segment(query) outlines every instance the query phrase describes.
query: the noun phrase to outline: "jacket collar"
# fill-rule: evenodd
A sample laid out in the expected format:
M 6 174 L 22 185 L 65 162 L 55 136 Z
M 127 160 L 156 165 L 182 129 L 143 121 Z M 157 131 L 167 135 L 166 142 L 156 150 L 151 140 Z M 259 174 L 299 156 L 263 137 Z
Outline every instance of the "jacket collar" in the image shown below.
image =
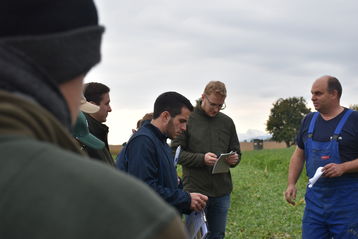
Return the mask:
M 167 138 L 168 138 L 167 135 L 163 134 L 157 127 L 150 123 L 147 123 L 141 127 L 145 127 L 152 131 L 159 140 L 163 142 L 166 142 Z
M 88 122 L 89 129 L 92 134 L 105 143 L 107 149 L 109 148 L 108 143 L 108 134 L 109 130 L 108 126 L 98 121 L 86 113 L 84 113 Z

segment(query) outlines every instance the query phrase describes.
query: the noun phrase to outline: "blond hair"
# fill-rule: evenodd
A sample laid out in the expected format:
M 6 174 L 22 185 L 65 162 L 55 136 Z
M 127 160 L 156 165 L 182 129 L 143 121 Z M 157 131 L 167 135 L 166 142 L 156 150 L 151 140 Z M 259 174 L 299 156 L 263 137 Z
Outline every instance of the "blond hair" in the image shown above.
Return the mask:
M 220 94 L 222 96 L 226 97 L 227 95 L 227 93 L 226 88 L 224 83 L 219 81 L 210 81 L 206 86 L 204 90 L 204 94 L 209 95 L 213 93 L 216 94 Z

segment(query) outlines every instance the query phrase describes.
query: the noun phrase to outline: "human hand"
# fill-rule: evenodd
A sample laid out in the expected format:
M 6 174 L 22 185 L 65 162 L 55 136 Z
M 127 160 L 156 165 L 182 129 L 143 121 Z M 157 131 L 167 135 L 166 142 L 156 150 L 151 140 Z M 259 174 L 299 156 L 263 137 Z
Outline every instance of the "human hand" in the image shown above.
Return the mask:
M 202 194 L 198 193 L 190 193 L 191 198 L 191 202 L 190 209 L 194 210 L 195 211 L 200 211 L 204 209 L 206 205 L 206 203 L 208 199 L 208 197 Z
M 339 164 L 331 163 L 326 165 L 325 165 L 323 169 L 323 175 L 328 178 L 341 176 L 345 171 L 344 164 Z
M 295 205 L 294 199 L 295 201 L 296 197 L 297 190 L 295 185 L 288 185 L 287 189 L 286 190 L 284 195 L 287 202 L 293 205 Z
M 232 166 L 236 165 L 239 161 L 240 160 L 238 154 L 236 153 L 232 155 L 231 155 L 227 158 L 226 159 L 227 163 Z
M 218 159 L 216 154 L 209 152 L 204 155 L 204 160 L 205 164 L 209 166 L 213 166 Z

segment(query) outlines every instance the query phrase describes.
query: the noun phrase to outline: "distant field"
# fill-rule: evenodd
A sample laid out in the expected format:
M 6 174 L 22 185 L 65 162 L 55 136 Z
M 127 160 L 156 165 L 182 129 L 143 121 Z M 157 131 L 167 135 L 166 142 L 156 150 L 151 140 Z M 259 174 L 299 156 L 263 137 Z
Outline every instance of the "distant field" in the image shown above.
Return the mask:
M 307 180 L 306 176 L 300 178 L 298 186 L 297 206 L 292 206 L 286 203 L 283 197 L 283 193 L 286 188 L 287 182 L 287 171 L 290 157 L 294 148 L 285 149 L 280 149 L 249 151 L 244 152 L 242 160 L 239 166 L 231 171 L 234 183 L 234 191 L 232 194 L 232 202 L 229 214 L 226 239 L 249 238 L 265 239 L 294 238 L 301 238 L 301 219 L 303 214 L 304 204 L 304 197 L 305 187 Z
M 264 141 L 263 144 L 263 148 L 266 149 L 271 149 L 284 148 L 286 147 L 285 143 L 282 142 L 280 143 L 272 141 Z M 249 151 L 254 149 L 254 143 L 252 142 L 240 142 L 240 146 L 242 151 Z M 121 150 L 124 147 L 121 145 L 109 145 L 110 150 L 112 154 L 116 156 Z
M 114 157 L 115 158 L 121 150 L 123 147 L 122 145 L 109 145 L 109 148 L 111 153 Z

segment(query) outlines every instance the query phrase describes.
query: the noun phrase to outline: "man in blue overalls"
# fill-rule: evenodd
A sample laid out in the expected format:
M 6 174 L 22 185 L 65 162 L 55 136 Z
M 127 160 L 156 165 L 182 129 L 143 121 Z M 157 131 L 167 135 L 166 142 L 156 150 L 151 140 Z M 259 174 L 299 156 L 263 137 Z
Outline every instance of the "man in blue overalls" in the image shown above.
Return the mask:
M 312 178 L 319 167 L 324 167 L 320 170 L 324 173 L 312 187 L 307 187 L 305 198 L 306 205 L 302 222 L 302 239 L 323 239 L 327 238 L 341 239 L 358 238 L 358 112 L 340 106 L 340 100 L 342 89 L 340 82 L 332 76 L 323 76 L 316 80 L 311 89 L 313 105 L 318 112 L 308 114 L 302 122 L 301 128 L 297 138 L 297 147 L 291 158 L 288 177 L 288 186 L 285 193 L 285 198 L 289 203 L 294 204 L 297 190 L 295 186 L 305 163 L 308 178 Z

